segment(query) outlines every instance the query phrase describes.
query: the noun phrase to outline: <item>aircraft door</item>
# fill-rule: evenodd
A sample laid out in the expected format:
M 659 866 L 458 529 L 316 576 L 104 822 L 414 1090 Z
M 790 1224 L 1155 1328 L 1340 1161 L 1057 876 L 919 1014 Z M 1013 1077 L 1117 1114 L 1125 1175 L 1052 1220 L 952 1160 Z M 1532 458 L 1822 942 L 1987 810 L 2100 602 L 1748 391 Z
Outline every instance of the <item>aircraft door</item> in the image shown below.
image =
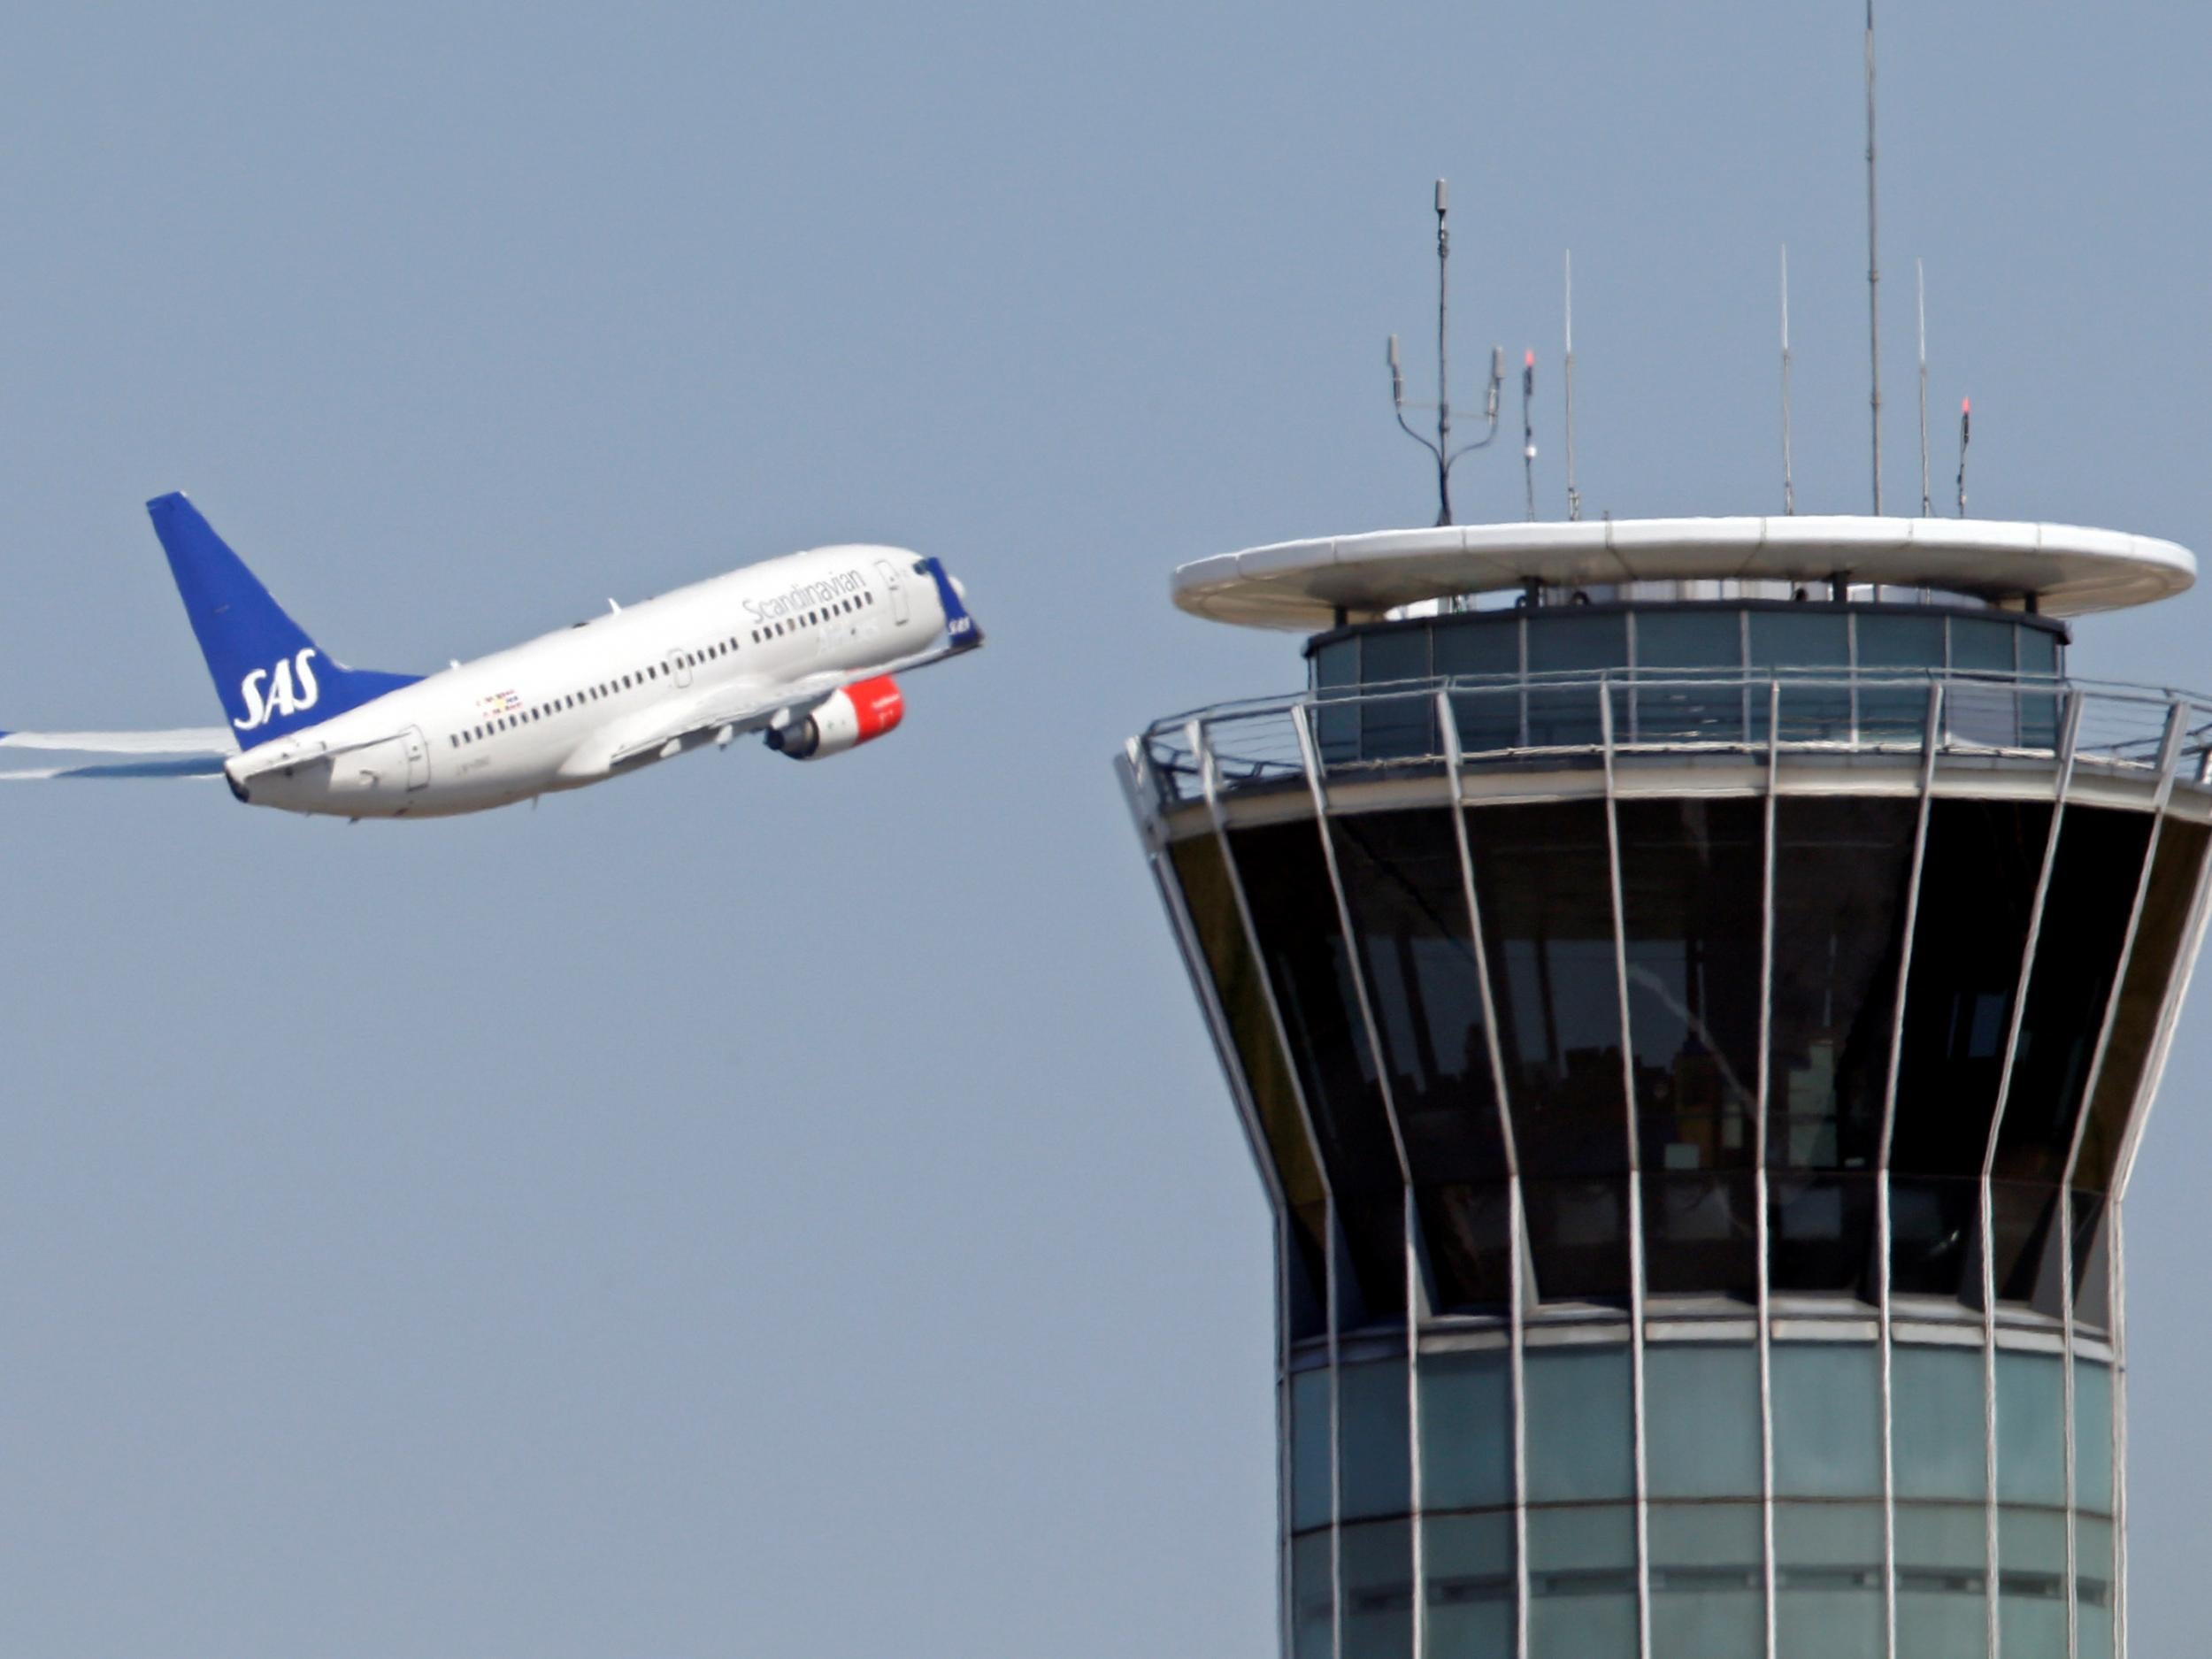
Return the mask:
M 411 793 L 425 788 L 430 780 L 428 748 L 422 731 L 418 727 L 410 726 L 402 733 L 402 743 L 405 758 L 407 791 Z
M 670 651 L 664 659 L 666 670 L 679 688 L 691 686 L 693 677 L 688 657 L 681 651 Z
M 895 565 L 890 560 L 877 560 L 877 568 L 885 583 L 895 625 L 905 625 L 910 619 L 910 604 L 906 591 Z

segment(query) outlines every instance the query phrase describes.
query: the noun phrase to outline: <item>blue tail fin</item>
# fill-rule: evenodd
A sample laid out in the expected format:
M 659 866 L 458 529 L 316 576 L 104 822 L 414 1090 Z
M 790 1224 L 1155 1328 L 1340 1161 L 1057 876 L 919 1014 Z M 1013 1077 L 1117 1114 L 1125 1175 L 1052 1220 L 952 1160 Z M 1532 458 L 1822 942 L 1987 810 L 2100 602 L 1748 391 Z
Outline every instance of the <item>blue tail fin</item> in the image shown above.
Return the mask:
M 967 611 L 958 585 L 945 569 L 941 560 L 932 555 L 919 561 L 933 580 L 946 621 L 945 625 L 949 644 L 955 649 L 964 649 L 982 645 L 984 636 L 980 626 Z
M 411 676 L 350 670 L 331 660 L 283 610 L 182 493 L 150 500 L 147 506 L 227 717 L 245 749 L 281 737 L 333 717 L 414 681 Z

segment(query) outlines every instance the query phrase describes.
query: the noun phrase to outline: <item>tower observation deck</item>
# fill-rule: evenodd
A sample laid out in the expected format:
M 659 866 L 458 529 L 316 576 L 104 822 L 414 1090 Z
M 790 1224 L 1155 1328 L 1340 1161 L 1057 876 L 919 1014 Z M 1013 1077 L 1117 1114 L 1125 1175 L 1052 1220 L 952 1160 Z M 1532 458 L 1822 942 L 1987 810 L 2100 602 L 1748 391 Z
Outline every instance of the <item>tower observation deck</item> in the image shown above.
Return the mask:
M 2070 526 L 1804 516 L 1445 527 L 1289 543 L 1195 562 L 1175 572 L 1175 603 L 1202 618 L 1305 633 L 1303 690 L 1163 718 L 1128 743 L 1120 767 L 1152 869 L 1272 1206 L 1277 1260 L 1282 1650 L 1294 1659 L 2112 1659 L 2126 1651 L 2124 1195 L 2206 920 L 2212 806 L 2212 698 L 2069 678 L 2070 620 L 2173 595 L 2194 580 L 2194 558 L 2174 544 Z

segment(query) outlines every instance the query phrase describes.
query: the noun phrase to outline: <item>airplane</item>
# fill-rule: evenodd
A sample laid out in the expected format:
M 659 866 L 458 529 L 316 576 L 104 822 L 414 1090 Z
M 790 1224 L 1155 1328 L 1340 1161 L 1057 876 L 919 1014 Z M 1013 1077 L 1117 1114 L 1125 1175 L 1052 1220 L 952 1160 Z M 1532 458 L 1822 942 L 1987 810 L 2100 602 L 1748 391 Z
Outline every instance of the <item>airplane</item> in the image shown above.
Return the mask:
M 0 780 L 223 775 L 239 802 L 299 813 L 362 818 L 422 818 L 475 812 L 604 781 L 696 749 L 758 732 L 768 748 L 795 760 L 820 760 L 879 739 L 902 723 L 905 702 L 895 677 L 979 649 L 984 634 L 965 608 L 964 589 L 936 558 L 884 545 L 835 545 L 781 556 L 607 613 L 426 677 L 355 669 L 331 657 L 286 612 L 182 493 L 150 501 L 149 511 L 222 703 L 229 726 L 173 732 L 0 732 L 0 749 L 104 753 L 116 759 L 0 774 Z

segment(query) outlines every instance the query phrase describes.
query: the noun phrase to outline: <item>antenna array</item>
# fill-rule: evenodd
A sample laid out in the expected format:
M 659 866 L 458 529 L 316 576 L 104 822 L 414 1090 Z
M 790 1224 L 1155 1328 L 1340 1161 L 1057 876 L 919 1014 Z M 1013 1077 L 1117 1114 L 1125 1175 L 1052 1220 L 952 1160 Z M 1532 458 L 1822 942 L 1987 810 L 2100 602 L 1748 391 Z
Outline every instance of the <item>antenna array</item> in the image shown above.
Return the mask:
M 1454 449 L 1451 445 L 1448 340 L 1449 234 L 1448 225 L 1448 180 L 1439 178 L 1434 189 L 1439 274 L 1438 325 L 1438 400 L 1434 405 L 1412 404 L 1416 410 L 1433 407 L 1437 416 L 1436 435 L 1433 441 L 1414 429 L 1405 419 L 1404 380 L 1397 334 L 1388 336 L 1387 360 L 1392 378 L 1394 410 L 1402 429 L 1432 455 L 1436 467 L 1440 506 L 1437 525 L 1445 526 L 1454 523 L 1449 487 L 1451 467 L 1463 455 L 1488 445 L 1496 436 L 1503 372 L 1502 349 L 1494 347 L 1486 403 L 1485 435 Z

